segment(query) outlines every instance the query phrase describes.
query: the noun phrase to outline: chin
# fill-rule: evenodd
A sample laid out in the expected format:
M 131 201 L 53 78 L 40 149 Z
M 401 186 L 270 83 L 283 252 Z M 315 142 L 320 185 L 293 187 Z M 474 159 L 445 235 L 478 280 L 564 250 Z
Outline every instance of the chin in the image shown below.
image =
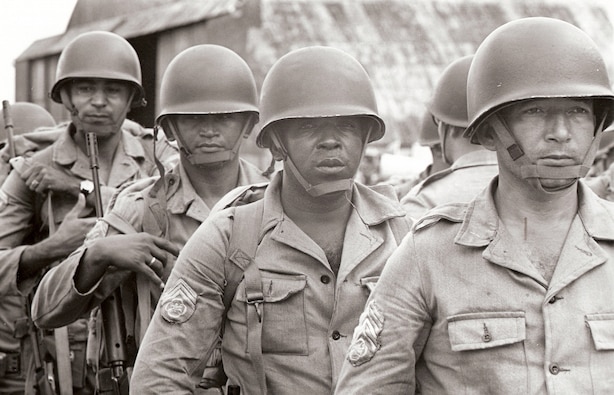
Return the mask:
M 543 189 L 549 192 L 555 192 L 564 190 L 569 188 L 577 183 L 577 179 L 573 178 L 569 179 L 540 179 L 540 183 Z

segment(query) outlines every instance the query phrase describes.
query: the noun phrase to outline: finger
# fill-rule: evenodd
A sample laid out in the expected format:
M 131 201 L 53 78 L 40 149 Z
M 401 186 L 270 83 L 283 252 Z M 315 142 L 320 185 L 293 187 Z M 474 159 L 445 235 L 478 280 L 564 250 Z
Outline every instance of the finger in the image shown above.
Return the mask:
M 153 283 L 162 287 L 164 286 L 163 282 L 161 279 L 149 266 L 145 265 L 139 265 L 139 269 L 138 271 L 146 276 Z
M 163 278 L 164 270 L 164 268 L 166 264 L 163 260 L 153 257 L 151 262 L 150 260 L 149 265 L 149 266 L 156 274 L 159 278 Z
M 159 248 L 165 251 L 166 252 L 171 254 L 176 257 L 179 255 L 180 249 L 180 248 L 173 243 L 163 238 L 159 237 L 153 237 L 154 244 Z M 156 258 L 160 259 L 157 255 Z
M 69 219 L 75 219 L 79 218 L 79 215 L 84 208 L 85 208 L 86 204 L 85 196 L 81 193 L 78 195 L 78 199 L 76 203 L 70 211 L 66 215 L 64 220 Z

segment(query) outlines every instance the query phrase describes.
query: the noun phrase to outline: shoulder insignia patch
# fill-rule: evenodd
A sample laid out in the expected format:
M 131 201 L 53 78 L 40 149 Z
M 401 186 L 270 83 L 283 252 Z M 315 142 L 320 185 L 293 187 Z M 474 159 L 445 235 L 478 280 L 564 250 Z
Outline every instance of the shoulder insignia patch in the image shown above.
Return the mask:
M 347 356 L 348 361 L 355 367 L 362 365 L 372 359 L 376 352 L 380 349 L 381 345 L 379 338 L 380 333 L 383 329 L 384 321 L 384 317 L 377 307 L 374 301 L 370 301 L 365 310 L 361 315 L 359 323 L 354 332 L 353 338 Z
M 160 299 L 160 310 L 163 318 L 170 323 L 181 323 L 185 322 L 191 317 L 194 312 L 197 299 L 197 293 L 182 279 L 180 279 L 169 292 L 164 292 Z

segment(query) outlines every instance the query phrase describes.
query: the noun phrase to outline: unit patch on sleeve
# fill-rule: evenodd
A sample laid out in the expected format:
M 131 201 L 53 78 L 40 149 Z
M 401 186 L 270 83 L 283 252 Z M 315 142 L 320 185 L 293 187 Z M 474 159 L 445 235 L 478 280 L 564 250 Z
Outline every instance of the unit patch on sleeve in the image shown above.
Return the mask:
M 381 347 L 379 336 L 383 328 L 384 320 L 384 316 L 378 309 L 374 301 L 370 301 L 365 310 L 361 315 L 359 323 L 354 332 L 352 342 L 347 355 L 348 361 L 354 366 L 359 366 L 372 359 L 375 354 Z
M 169 292 L 164 292 L 160 299 L 160 310 L 163 318 L 170 323 L 181 323 L 185 322 L 191 317 L 195 310 L 197 295 L 195 291 L 182 279 L 180 279 Z

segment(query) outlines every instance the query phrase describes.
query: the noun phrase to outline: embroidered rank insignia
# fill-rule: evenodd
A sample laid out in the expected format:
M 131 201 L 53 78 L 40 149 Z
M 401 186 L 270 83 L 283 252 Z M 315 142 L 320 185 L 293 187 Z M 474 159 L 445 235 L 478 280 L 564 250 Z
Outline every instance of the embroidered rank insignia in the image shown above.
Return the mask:
M 170 323 L 182 323 L 187 321 L 191 317 L 194 312 L 197 298 L 197 294 L 184 280 L 180 279 L 169 292 L 164 292 L 160 299 L 161 314 L 164 319 Z
M 347 358 L 350 363 L 356 367 L 361 365 L 372 359 L 376 352 L 380 349 L 381 345 L 379 340 L 379 336 L 383 328 L 384 321 L 384 317 L 373 300 L 367 306 L 365 310 L 361 315 L 358 326 L 355 329 L 351 345 L 348 351 Z

